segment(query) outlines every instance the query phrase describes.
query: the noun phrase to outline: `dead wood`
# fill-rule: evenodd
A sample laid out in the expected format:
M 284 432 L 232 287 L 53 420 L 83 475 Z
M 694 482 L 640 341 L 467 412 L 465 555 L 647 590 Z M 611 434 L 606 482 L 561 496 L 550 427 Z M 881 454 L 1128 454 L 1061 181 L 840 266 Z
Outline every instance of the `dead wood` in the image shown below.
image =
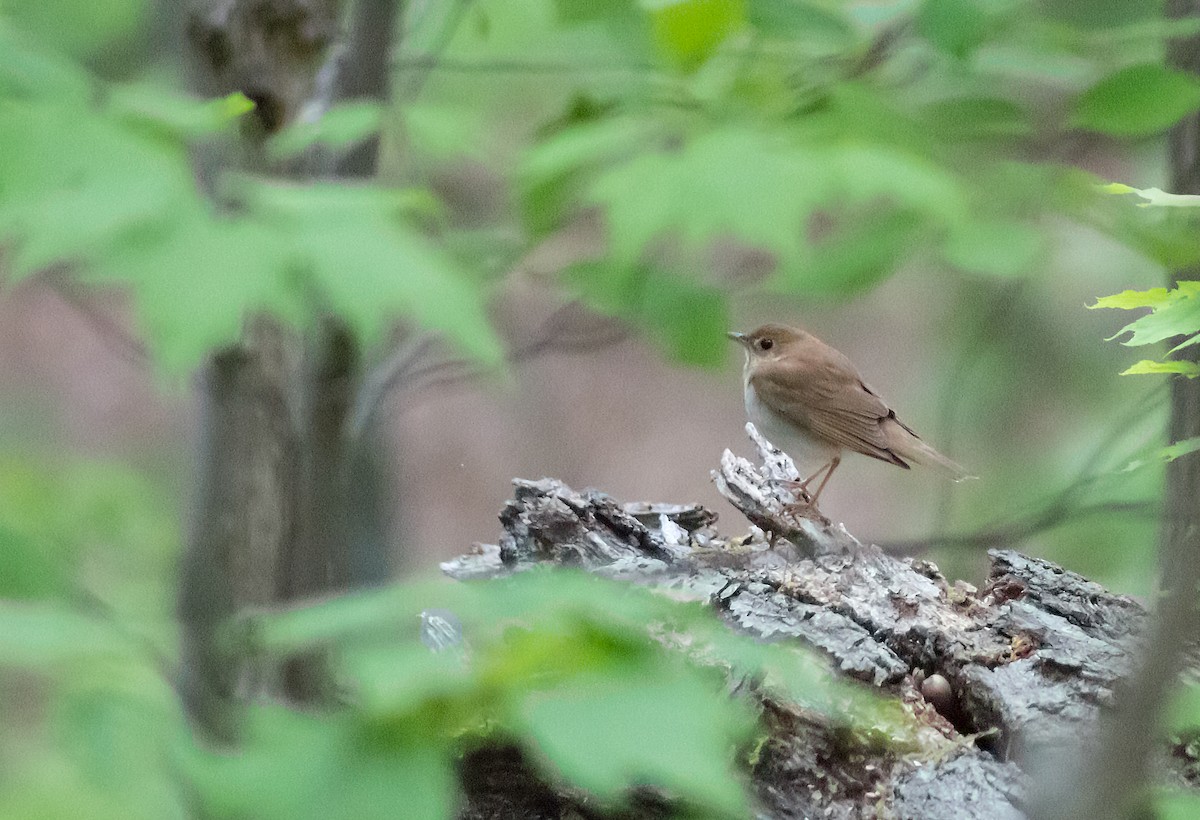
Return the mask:
M 733 628 L 766 641 L 797 640 L 822 651 L 840 672 L 897 700 L 937 738 L 917 752 L 872 748 L 853 741 L 826 719 L 765 691 L 758 695 L 770 736 L 750 774 L 763 817 L 1023 818 L 1029 761 L 1055 760 L 1087 743 L 1119 680 L 1132 669 L 1134 650 L 1150 624 L 1140 604 L 1053 564 L 1009 550 L 990 551 L 991 570 L 982 591 L 963 582 L 949 583 L 930 561 L 893 557 L 855 539 L 842 526 L 789 515 L 792 462 L 747 426 L 759 454 L 759 466 L 726 452 L 713 476 L 719 490 L 755 525 L 750 534 L 730 539 L 714 529 L 717 514 L 697 505 L 622 504 L 597 490 L 575 492 L 557 480 L 515 481 L 515 495 L 501 514 L 501 541 L 443 564 L 444 571 L 458 579 L 492 578 L 544 563 L 578 566 L 597 573 L 689 593 L 708 600 Z M 485 803 L 495 812 L 496 791 L 471 794 L 463 817 L 486 816 L 475 811 Z M 513 777 L 529 778 L 518 756 L 513 756 Z M 487 782 L 499 782 L 491 769 Z

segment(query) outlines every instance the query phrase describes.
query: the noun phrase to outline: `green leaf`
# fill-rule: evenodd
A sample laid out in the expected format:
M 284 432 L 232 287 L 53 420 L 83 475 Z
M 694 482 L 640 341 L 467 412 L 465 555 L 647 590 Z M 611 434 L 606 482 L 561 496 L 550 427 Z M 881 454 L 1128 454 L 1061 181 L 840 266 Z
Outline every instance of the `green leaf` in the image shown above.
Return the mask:
M 818 154 L 814 159 L 826 167 L 829 187 L 825 193 L 833 203 L 850 204 L 879 202 L 918 213 L 935 225 L 959 223 L 968 209 L 964 189 L 959 180 L 945 169 L 918 153 L 898 149 L 888 144 L 852 143 L 836 145 L 824 155 Z
M 947 140 L 967 140 L 1006 138 L 1025 136 L 1031 132 L 1032 126 L 1026 113 L 1020 106 L 1009 100 L 993 97 L 962 97 L 942 100 L 925 107 L 921 113 L 933 128 Z
M 1147 22 L 1161 22 L 1162 6 L 1155 3 L 1142 3 L 1135 0 L 1044 0 L 1039 6 L 1039 13 L 1045 15 L 1047 19 L 1066 23 L 1084 30 L 1101 29 L 1134 25 Z
M 1130 207 L 1128 202 L 1113 196 L 1095 196 L 1097 190 L 1119 193 L 1138 192 L 1126 186 L 1097 184 L 1096 178 L 1080 173 L 1066 173 L 1061 176 L 1057 190 L 1057 207 L 1082 222 L 1091 226 L 1141 252 L 1168 269 L 1185 269 L 1200 262 L 1200 231 L 1195 211 L 1191 208 Z
M 247 711 L 244 736 L 236 755 L 192 748 L 184 758 L 187 773 L 208 815 L 223 817 L 253 817 L 268 820 L 315 817 L 343 820 L 390 820 L 399 816 L 421 820 L 444 820 L 452 816 L 456 784 L 446 743 L 410 742 L 403 732 L 357 721 L 352 714 L 333 717 L 310 716 L 278 707 L 256 707 Z
M 42 42 L 80 58 L 105 56 L 104 51 L 112 48 L 114 40 L 132 36 L 145 18 L 150 5 L 144 0 L 90 0 L 84 3 L 73 0 L 6 0 L 3 6 L 5 15 Z
M 0 17 L 0 100 L 7 96 L 30 99 L 39 98 L 56 100 L 61 103 L 86 103 L 93 91 L 93 80 L 78 64 L 59 53 L 46 49 L 44 44 L 13 28 L 6 19 Z
M 744 0 L 640 0 L 641 4 L 650 14 L 654 36 L 661 50 L 676 63 L 685 68 L 693 68 L 704 62 L 725 39 L 744 22 Z
M 1159 287 L 1143 291 L 1126 290 L 1118 294 L 1098 298 L 1095 304 L 1086 306 L 1090 309 L 1106 308 L 1133 309 L 1146 307 L 1157 308 L 1166 304 L 1173 298 L 1167 288 Z
M 128 817 L 186 817 L 184 787 L 175 768 L 173 742 L 187 731 L 180 706 L 168 682 L 146 664 L 142 669 L 143 677 L 132 680 L 122 686 L 117 682 L 80 682 L 75 676 L 60 686 L 55 734 L 64 754 L 91 788 L 91 797 L 123 807 Z
M 1156 133 L 1168 128 L 1184 116 L 1200 108 L 1200 81 L 1189 74 L 1171 69 L 1158 63 L 1145 63 L 1121 69 L 1103 79 L 1083 93 L 1076 102 L 1072 122 L 1076 126 L 1120 136 L 1142 136 Z
M 631 153 L 638 148 L 644 148 L 657 129 L 645 119 L 617 116 L 573 124 L 541 141 L 525 153 L 519 169 L 520 178 L 527 184 L 538 184 L 550 179 L 575 173 L 581 169 L 602 164 Z
M 0 154 L 6 158 L 0 165 L 0 240 L 15 241 L 16 249 L 11 262 L 14 281 L 57 261 L 76 261 L 95 255 L 130 231 L 160 220 L 195 195 L 183 146 L 146 138 L 106 118 L 84 115 L 71 106 L 13 104 L 0 100 L 0 119 L 7 124 L 0 132 Z
M 1200 686 L 1193 682 L 1186 682 L 1174 688 L 1163 714 L 1164 723 L 1167 729 L 1172 732 L 1178 732 L 1183 730 L 1200 728 Z
M 698 283 L 691 278 L 658 274 L 648 276 L 641 294 L 640 320 L 652 336 L 662 341 L 671 356 L 682 363 L 706 366 L 717 366 L 725 360 L 728 349 L 726 333 L 731 325 L 726 297 L 715 288 Z
M 336 820 L 392 820 L 398 816 L 397 807 L 403 807 L 403 816 L 415 820 L 446 820 L 453 817 L 458 795 L 458 781 L 447 750 L 421 745 L 374 748 L 369 736 L 356 740 L 343 767 L 338 770 L 331 786 L 321 794 L 318 810 L 309 815 Z
M 344 149 L 366 140 L 379 132 L 384 111 L 379 103 L 358 101 L 333 107 L 313 122 L 295 122 L 268 142 L 268 153 L 276 161 L 299 155 L 313 145 L 320 144 L 336 150 Z
M 601 175 L 592 186 L 588 198 L 606 208 L 614 256 L 623 264 L 633 264 L 652 240 L 667 232 L 677 233 L 686 244 L 695 246 L 725 233 L 788 257 L 794 257 L 800 247 L 802 219 L 828 189 L 824 171 L 807 152 L 787 151 L 787 144 L 750 131 L 729 129 L 700 135 L 676 153 L 647 153 Z
M 917 31 L 943 51 L 959 59 L 964 58 L 987 38 L 989 18 L 982 5 L 975 0 L 924 0 L 917 14 Z
M 697 803 L 736 810 L 744 800 L 730 772 L 731 753 L 752 722 L 743 705 L 730 699 L 722 682 L 725 665 L 781 690 L 806 707 L 846 720 L 847 731 L 900 749 L 919 746 L 921 733 L 909 716 L 838 680 L 824 662 L 799 646 L 762 644 L 733 633 L 706 605 L 676 601 L 650 591 L 572 571 L 540 569 L 480 585 L 411 582 L 388 589 L 342 597 L 303 609 L 243 619 L 243 629 L 253 647 L 281 654 L 322 645 L 337 646 L 356 702 L 364 703 L 373 736 L 382 731 L 395 740 L 454 736 L 486 724 L 514 732 L 536 725 L 538 745 L 565 776 L 611 797 L 633 783 L 658 783 Z M 421 656 L 423 648 L 396 646 L 396 640 L 415 637 L 420 610 L 431 607 L 450 609 L 462 621 L 463 652 Z M 684 663 L 681 654 L 722 670 L 698 670 Z M 650 640 L 648 625 L 659 640 Z
M 405 212 L 425 200 L 409 191 L 329 184 L 300 187 L 260 184 L 247 186 L 244 192 L 256 221 L 277 232 L 279 240 L 288 243 L 302 277 L 307 274 L 319 300 L 328 300 L 337 313 L 350 321 L 367 345 L 381 338 L 393 315 L 408 315 L 426 327 L 445 332 L 450 343 L 466 353 L 491 362 L 500 361 L 501 347 L 487 319 L 482 285 L 472 282 L 453 260 L 412 225 Z
M 110 625 L 98 619 L 55 605 L 0 601 L 0 667 L 36 669 L 66 663 L 93 662 L 106 658 L 127 658 L 131 653 L 131 644 Z
M 1182 440 L 1162 448 L 1156 448 L 1138 458 L 1132 460 L 1123 468 L 1123 472 L 1131 471 L 1149 465 L 1159 465 L 1167 463 L 1200 450 L 1200 436 Z
M 1181 374 L 1193 379 L 1200 375 L 1200 365 L 1195 362 L 1172 360 L 1163 361 L 1141 360 L 1128 368 L 1120 375 L 1145 374 Z
M 571 202 L 578 194 L 584 173 L 606 165 L 614 160 L 627 157 L 655 142 L 659 128 L 644 118 L 616 116 L 573 124 L 539 142 L 526 152 L 518 169 L 518 182 L 525 219 L 534 232 L 544 232 L 559 226 L 563 215 L 571 212 Z
M 1015 221 L 998 219 L 994 220 L 973 219 L 954 226 L 942 249 L 945 260 L 962 269 L 999 276 L 1015 276 L 1029 272 L 1045 250 L 1045 240 L 1041 232 L 1027 224 Z
M 646 251 L 678 241 L 683 252 L 694 251 L 725 235 L 774 254 L 781 265 L 800 269 L 808 260 L 804 234 L 809 218 L 823 206 L 873 205 L 907 211 L 937 225 L 961 222 L 966 207 L 960 182 L 943 169 L 918 156 L 879 145 L 839 142 L 827 148 L 796 144 L 778 134 L 728 127 L 698 135 L 677 151 L 645 154 L 600 175 L 586 194 L 592 202 L 605 206 L 611 241 L 611 253 L 622 270 L 633 270 Z
M 219 132 L 254 108 L 254 103 L 238 91 L 218 99 L 204 100 L 185 97 L 164 86 L 145 84 L 132 84 L 113 88 L 108 101 L 116 118 L 133 123 L 151 126 L 177 138 L 192 138 Z
M 1200 815 L 1200 797 L 1192 792 L 1179 789 L 1172 790 L 1161 790 L 1157 795 L 1155 802 L 1155 817 L 1159 820 L 1193 820 Z
M 752 726 L 750 715 L 737 703 L 724 698 L 721 687 L 703 676 L 665 667 L 653 673 L 622 677 L 582 677 L 527 697 L 523 715 L 535 744 L 567 779 L 607 799 L 616 799 L 625 789 L 638 784 L 662 785 L 697 803 L 741 816 L 747 812 L 746 798 L 732 767 L 733 746 L 748 736 Z
M 851 213 L 842 217 L 837 225 L 813 247 L 811 257 L 802 263 L 781 266 L 769 285 L 770 289 L 782 292 L 821 295 L 844 295 L 862 291 L 876 283 L 899 266 L 922 245 L 928 232 L 924 221 L 911 211 L 899 210 L 881 214 L 872 213 L 869 208 L 866 214 Z
M 401 646 L 391 645 L 346 651 L 344 667 L 354 683 L 357 703 L 368 713 L 399 715 L 415 713 L 435 700 L 441 702 L 453 697 L 469 695 L 475 683 L 460 656 L 450 652 L 434 653 L 422 643 L 414 642 Z
M 404 106 L 398 115 L 402 119 L 404 133 L 415 147 L 437 159 L 456 157 L 479 157 L 485 153 L 481 145 L 481 135 L 486 133 L 488 122 L 483 111 L 457 101 L 419 99 L 413 103 Z
M 1116 336 L 1129 333 L 1131 338 L 1121 343 L 1131 346 L 1150 344 L 1178 336 L 1190 336 L 1200 331 L 1200 281 L 1180 281 L 1170 293 L 1166 303 L 1151 307 L 1151 313 L 1125 326 Z
M 856 32 L 853 24 L 839 5 L 803 0 L 746 0 L 746 15 L 748 22 L 766 34 L 799 38 L 817 38 L 828 41 L 831 45 L 844 46 L 853 42 Z
M 0 597 L 11 599 L 39 599 L 64 594 L 69 588 L 68 566 L 64 558 L 42 541 L 0 522 Z
M 196 366 L 211 350 L 237 340 L 245 319 L 255 311 L 269 311 L 294 322 L 304 313 L 301 289 L 287 280 L 285 266 L 293 254 L 284 236 L 241 218 L 220 218 L 193 211 L 188 218 L 177 212 L 178 224 L 117 248 L 84 274 L 84 281 L 129 283 L 134 287 L 136 315 L 162 369 L 168 373 L 182 373 Z
M 603 2 L 595 2 L 595 0 L 553 0 L 558 19 L 566 23 L 590 22 L 620 16 L 634 16 L 638 10 L 638 3 L 633 0 L 607 0 Z
M 1200 206 L 1200 195 L 1184 195 L 1167 193 L 1158 188 L 1137 189 L 1121 183 L 1109 183 L 1099 187 L 1106 193 L 1121 195 L 1131 193 L 1136 194 L 1148 202 L 1140 204 L 1143 208 L 1150 205 L 1166 207 L 1195 207 Z
M 139 618 L 150 619 L 156 611 L 165 617 L 169 605 L 157 595 L 174 571 L 177 545 L 177 512 L 166 494 L 129 469 L 113 463 L 73 462 L 51 468 L 37 459 L 0 458 L 0 598 L 50 601 L 85 589 L 113 612 L 136 612 Z
M 1193 437 L 1172 444 L 1162 450 L 1162 457 L 1165 462 L 1173 461 L 1181 457 L 1195 452 L 1200 450 L 1200 437 Z

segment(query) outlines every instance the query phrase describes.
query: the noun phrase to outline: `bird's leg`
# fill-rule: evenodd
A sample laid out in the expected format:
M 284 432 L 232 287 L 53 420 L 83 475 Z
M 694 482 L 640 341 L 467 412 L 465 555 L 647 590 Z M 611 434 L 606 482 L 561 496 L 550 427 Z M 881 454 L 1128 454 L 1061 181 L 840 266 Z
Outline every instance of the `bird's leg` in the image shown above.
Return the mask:
M 811 475 L 802 481 L 791 482 L 806 498 L 793 504 L 786 505 L 787 512 L 796 515 L 812 512 L 820 516 L 817 504 L 819 497 L 836 469 L 840 463 L 840 454 L 819 468 Z M 808 486 L 819 477 L 823 477 L 815 494 L 808 496 Z
M 838 459 L 834 459 L 820 466 L 812 475 L 800 482 L 796 482 L 796 486 L 806 493 L 809 485 L 819 476 L 824 473 L 832 472 L 832 468 L 836 465 Z M 824 487 L 824 480 L 821 486 Z
M 823 464 L 811 475 L 807 478 L 803 480 L 795 480 L 783 479 L 778 483 L 787 484 L 794 493 L 798 489 L 803 495 L 808 496 L 808 486 L 821 475 L 831 468 L 835 464 L 834 460 Z M 821 486 L 824 487 L 824 480 Z
M 810 504 L 815 510 L 819 497 L 836 469 L 840 463 L 840 455 L 835 455 L 829 463 L 828 468 L 816 492 L 812 497 Z M 806 484 L 814 478 L 816 474 L 810 478 L 804 483 Z

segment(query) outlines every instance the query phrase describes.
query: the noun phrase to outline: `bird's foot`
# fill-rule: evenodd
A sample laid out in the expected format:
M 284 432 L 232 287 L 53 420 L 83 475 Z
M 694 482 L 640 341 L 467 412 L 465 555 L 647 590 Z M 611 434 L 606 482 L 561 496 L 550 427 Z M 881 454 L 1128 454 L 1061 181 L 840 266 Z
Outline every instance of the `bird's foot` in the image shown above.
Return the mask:
M 831 520 L 822 513 L 814 500 L 808 499 L 784 505 L 783 512 L 798 523 L 804 519 L 815 521 L 822 526 L 827 526 L 831 524 Z
M 798 523 L 802 519 L 808 519 L 827 526 L 831 521 L 819 511 L 816 497 L 809 494 L 807 487 L 808 481 L 780 479 L 777 483 L 786 486 L 790 494 L 798 500 L 791 502 L 781 501 L 784 514 L 788 516 Z

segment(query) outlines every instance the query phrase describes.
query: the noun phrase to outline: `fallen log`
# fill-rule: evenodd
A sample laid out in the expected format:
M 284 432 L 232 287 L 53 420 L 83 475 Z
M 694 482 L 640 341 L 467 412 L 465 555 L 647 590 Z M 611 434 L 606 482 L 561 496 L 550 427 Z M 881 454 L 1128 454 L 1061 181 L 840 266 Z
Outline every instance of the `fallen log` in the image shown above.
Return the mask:
M 717 514 L 698 505 L 622 504 L 598 490 L 576 492 L 555 479 L 515 480 L 515 494 L 499 517 L 504 528 L 499 542 L 443 564 L 443 571 L 459 580 L 497 577 L 543 563 L 571 566 L 708 600 L 733 628 L 764 641 L 795 640 L 820 650 L 840 672 L 896 700 L 936 738 L 916 751 L 877 748 L 847 738 L 841 727 L 767 691 L 756 692 L 770 735 L 749 772 L 762 817 L 1021 818 L 1028 784 L 1027 762 L 1054 759 L 1086 742 L 1119 680 L 1131 670 L 1134 649 L 1149 623 L 1142 605 L 1052 563 L 1008 550 L 990 551 L 991 568 L 983 588 L 948 580 L 928 561 L 890 556 L 822 518 L 796 516 L 795 465 L 747 425 L 761 460 L 757 466 L 726 451 L 713 475 L 718 490 L 754 524 L 749 535 L 729 538 L 715 530 Z M 463 817 L 510 817 L 497 807 L 505 791 L 494 767 L 510 766 L 511 782 L 528 782 L 531 776 L 519 753 L 506 749 L 498 758 L 483 754 L 465 764 L 464 783 L 474 783 Z M 569 796 L 558 796 L 560 806 L 572 806 Z

